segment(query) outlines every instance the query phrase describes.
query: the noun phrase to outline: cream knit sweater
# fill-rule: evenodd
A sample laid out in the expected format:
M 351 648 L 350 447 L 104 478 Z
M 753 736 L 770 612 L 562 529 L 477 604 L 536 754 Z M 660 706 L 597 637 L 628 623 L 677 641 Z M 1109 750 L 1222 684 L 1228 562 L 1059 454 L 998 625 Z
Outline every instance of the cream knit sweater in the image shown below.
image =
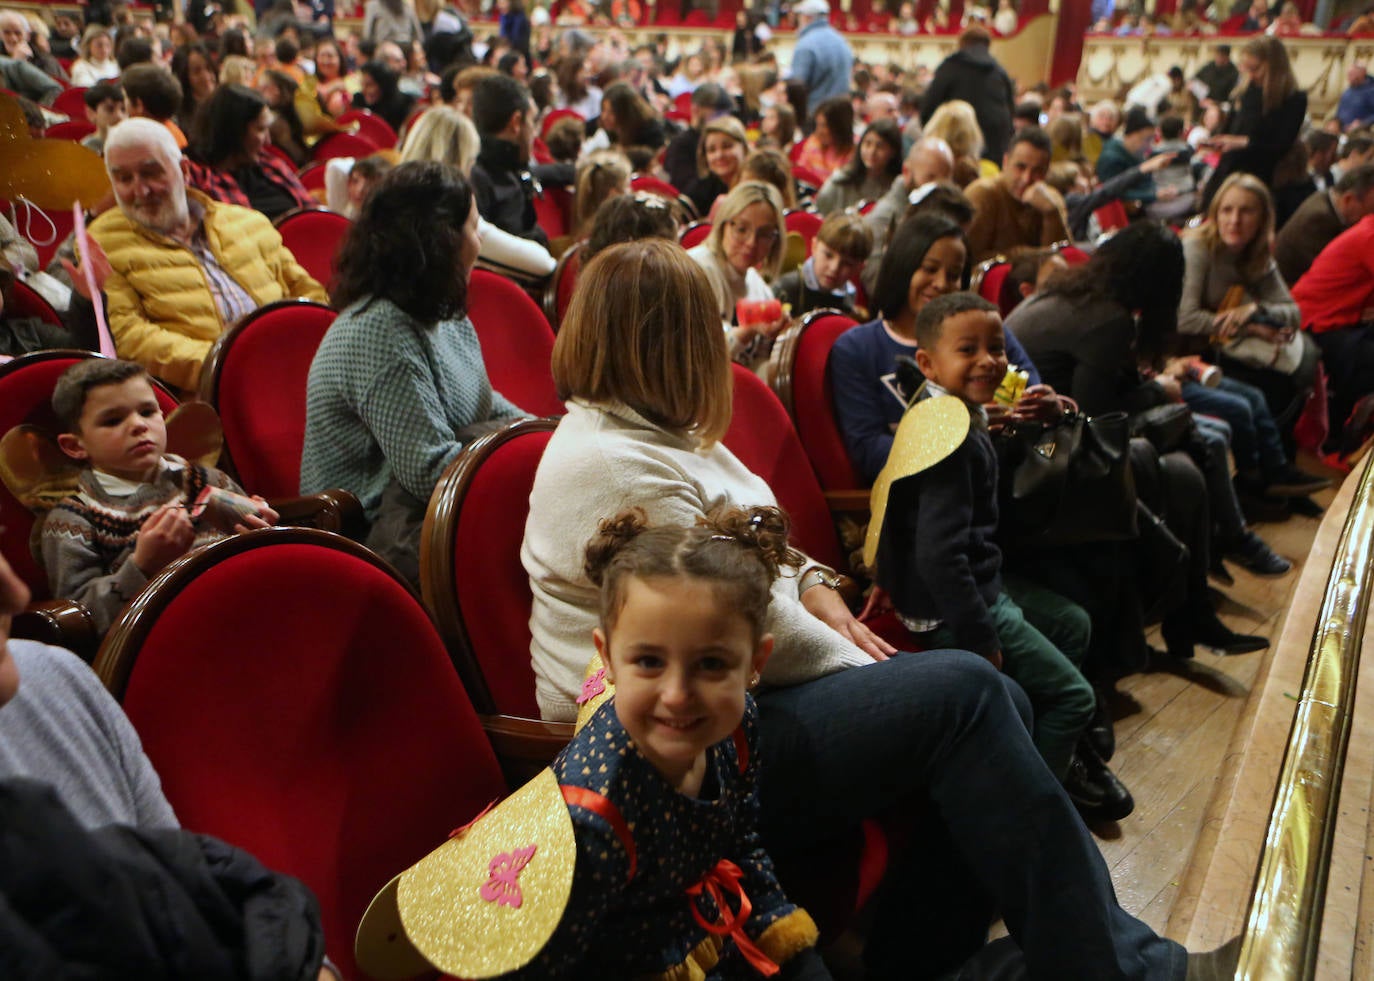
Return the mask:
M 540 711 L 545 720 L 569 721 L 576 717 L 575 699 L 594 647 L 590 636 L 597 623 L 598 593 L 583 572 L 584 550 L 600 521 L 634 505 L 644 509 L 651 524 L 692 524 L 719 504 L 776 505 L 772 490 L 721 444 L 699 451 L 693 439 L 656 426 L 625 406 L 592 404 L 573 400 L 542 457 L 531 494 L 530 509 L 521 555 L 533 590 L 532 652 Z M 774 582 L 768 625 L 776 646 L 763 674 L 764 684 L 783 686 L 798 684 L 844 669 L 873 663 L 870 657 L 809 613 L 800 601 L 795 571 Z

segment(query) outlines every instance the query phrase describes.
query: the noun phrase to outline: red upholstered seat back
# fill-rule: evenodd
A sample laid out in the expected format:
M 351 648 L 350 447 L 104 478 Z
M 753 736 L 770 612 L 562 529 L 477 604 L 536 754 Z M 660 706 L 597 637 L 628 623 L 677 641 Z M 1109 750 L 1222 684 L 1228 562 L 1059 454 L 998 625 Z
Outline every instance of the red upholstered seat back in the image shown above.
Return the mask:
M 343 126 L 350 127 L 356 124 L 356 134 L 369 140 L 379 148 L 387 149 L 396 147 L 398 137 L 396 132 L 386 120 L 368 110 L 362 109 L 351 109 L 338 116 L 336 121 Z
M 487 373 L 493 388 L 522 409 L 536 415 L 561 415 L 566 411 L 557 396 L 550 368 L 550 359 L 554 342 L 554 333 L 539 306 L 513 282 L 494 273 L 478 269 L 472 272 L 468 292 L 468 314 L 477 332 Z
M 0 438 L 17 425 L 28 423 L 51 429 L 57 428 L 50 401 L 57 380 L 67 368 L 83 359 L 97 356 L 88 352 L 70 351 L 50 351 L 28 355 L 0 365 Z M 50 596 L 45 573 L 30 553 L 29 540 L 35 517 L 0 483 L 0 551 L 32 592 L 35 600 Z M 170 413 L 177 405 L 175 398 L 159 385 L 154 385 L 163 413 Z
M 788 232 L 796 232 L 802 236 L 806 246 L 806 254 L 810 255 L 815 237 L 823 221 L 823 217 L 817 213 L 800 210 L 787 211 L 784 217 L 785 227 Z
M 311 156 L 313 161 L 320 162 L 339 157 L 351 157 L 359 159 L 369 156 L 377 152 L 379 148 L 375 143 L 363 136 L 340 132 L 326 135 L 315 144 Z
M 797 339 L 791 375 L 792 393 L 792 412 L 797 434 L 823 490 L 843 490 L 859 488 L 863 485 L 851 462 L 835 417 L 832 388 L 827 369 L 830 352 L 841 334 L 855 326 L 855 320 L 840 314 L 828 314 L 804 322 Z
M 1124 205 L 1120 200 L 1115 200 L 1097 209 L 1093 213 L 1097 219 L 1102 232 L 1114 231 L 1126 227 L 1129 223 L 1129 217 Z
M 737 364 L 732 366 L 734 377 L 734 401 L 732 422 L 723 442 L 749 469 L 764 480 L 774 492 L 779 504 L 792 517 L 792 541 L 810 556 L 837 569 L 846 568 L 827 504 L 818 482 L 784 407 L 769 387 L 751 371 Z
M 316 210 L 294 210 L 279 218 L 276 225 L 286 247 L 305 270 L 317 281 L 328 288 L 334 277 L 334 259 L 352 224 L 351 220 L 339 213 L 320 209 Z
M 1060 247 L 1058 252 L 1070 266 L 1085 263 L 1089 260 L 1089 255 L 1075 245 L 1068 244 Z
M 304 167 L 299 171 L 298 176 L 303 186 L 312 193 L 318 191 L 322 193 L 326 191 L 326 183 L 327 163 L 312 162 Z
M 794 162 L 793 175 L 797 182 L 808 185 L 816 189 L 820 188 L 825 184 L 826 175 L 810 167 Z
M 549 132 L 553 125 L 563 118 L 572 118 L 585 123 L 585 119 L 581 114 L 570 108 L 552 109 L 545 117 L 541 125 L 540 138 L 547 138 Z
M 572 208 L 572 196 L 569 189 L 555 186 L 544 186 L 541 193 L 535 196 L 534 201 L 537 224 L 543 230 L 550 241 L 568 235 L 570 231 Z
M 678 200 L 679 193 L 677 189 L 670 184 L 656 177 L 649 175 L 640 174 L 631 179 L 631 189 L 635 191 L 642 191 L 660 196 L 673 201 Z
M 44 132 L 44 137 L 50 139 L 62 139 L 74 141 L 79 141 L 96 132 L 96 126 L 83 119 L 74 119 L 54 124 L 46 128 Z
M 448 833 L 506 791 L 494 756 L 434 626 L 413 594 L 359 546 L 322 532 L 276 528 L 216 544 L 155 580 L 155 603 L 116 624 L 96 663 L 103 679 L 112 646 L 127 628 L 134 660 L 122 701 L 183 827 L 217 836 L 251 852 L 267 866 L 300 877 L 321 904 L 328 954 L 353 978 L 353 935 L 369 900 L 389 879 L 445 840 Z
M 554 430 L 547 421 L 528 421 L 474 443 L 446 473 L 435 493 L 440 503 L 432 512 L 440 523 L 432 533 L 433 544 L 446 550 L 432 562 L 423 562 L 424 592 L 451 647 L 466 663 L 460 665 L 475 703 L 481 711 L 532 718 L 539 718 L 530 652 L 531 591 L 519 555 L 537 466 Z
M 689 249 L 704 242 L 710 235 L 713 225 L 708 221 L 699 221 L 689 225 L 681 231 L 679 238 L 680 244 L 685 248 Z
M 559 328 L 571 302 L 581 264 L 582 243 L 576 243 L 561 256 L 554 274 L 554 281 L 552 285 L 553 301 L 553 315 L 551 321 L 555 331 Z M 550 311 L 546 302 L 545 310 L 546 314 Z
M 22 281 L 14 280 L 11 287 L 12 291 L 8 314 L 17 317 L 34 317 L 56 326 L 63 326 L 60 315 L 44 297 Z
M 978 294 L 991 303 L 997 304 L 1002 315 L 1006 316 L 1010 311 L 1005 302 L 1003 296 L 1004 289 L 1010 270 L 1010 263 L 1002 261 L 991 264 L 984 273 L 978 287 Z
M 85 120 L 85 104 L 84 97 L 87 87 L 71 87 L 65 89 L 54 98 L 51 107 L 56 112 L 74 119 Z
M 219 413 L 231 464 L 246 491 L 271 498 L 299 495 L 301 461 L 306 419 L 306 392 L 309 369 L 321 341 L 338 314 L 330 308 L 310 301 L 289 300 L 271 304 L 244 318 L 222 336 L 206 362 L 201 394 Z

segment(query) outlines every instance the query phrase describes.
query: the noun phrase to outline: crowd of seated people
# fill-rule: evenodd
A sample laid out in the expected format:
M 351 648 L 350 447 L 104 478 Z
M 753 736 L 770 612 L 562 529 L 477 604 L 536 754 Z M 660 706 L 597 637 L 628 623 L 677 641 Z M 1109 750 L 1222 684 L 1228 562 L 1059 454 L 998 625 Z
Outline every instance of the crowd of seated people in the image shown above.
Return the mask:
M 89 205 L 89 244 L 66 245 L 48 271 L 66 297 L 63 327 L 21 328 L 12 293 L 18 271 L 39 272 L 33 251 L 9 227 L 0 282 L 5 353 L 100 345 L 92 315 L 100 303 L 127 374 L 103 381 L 141 453 L 161 420 L 147 378 L 185 398 L 198 389 L 209 352 L 231 324 L 278 299 L 309 299 L 338 309 L 308 375 L 300 491 L 347 490 L 362 503 L 367 544 L 417 584 L 425 510 L 443 472 L 476 437 L 529 414 L 489 378 L 469 293 L 474 266 L 508 276 L 534 295 L 558 291 L 555 270 L 577 277 L 548 370 L 567 409 L 536 477 L 522 557 L 531 582 L 538 705 L 548 721 L 572 719 L 599 614 L 583 551 L 602 520 L 639 507 L 652 523 L 692 523 L 722 505 L 773 506 L 776 493 L 729 450 L 731 361 L 776 385 L 786 331 L 812 310 L 837 310 L 854 320 L 828 357 L 832 417 L 859 484 L 865 490 L 888 468 L 903 418 L 934 396 L 952 399 L 970 420 L 969 439 L 923 482 L 892 496 L 876 571 L 873 607 L 893 606 L 914 654 L 873 633 L 832 587 L 836 571 L 809 561 L 775 584 L 766 627 L 776 643 L 756 696 L 763 743 L 772 758 L 759 777 L 765 843 L 811 845 L 922 793 L 938 806 L 912 823 L 926 843 L 892 869 L 865 953 L 874 977 L 900 976 L 918 919 L 935 974 L 975 954 L 994 903 L 1034 976 L 1096 976 L 1086 957 L 1108 959 L 1123 976 L 1193 978 L 1183 952 L 1120 911 L 1084 823 L 1125 818 L 1135 803 L 1114 773 L 1106 689 L 1154 656 L 1187 660 L 1198 647 L 1238 656 L 1268 645 L 1221 622 L 1211 583 L 1289 574 L 1301 557 L 1279 555 L 1264 541 L 1264 520 L 1321 513 L 1311 496 L 1330 483 L 1297 465 L 1299 417 L 1326 416 L 1325 452 L 1338 464 L 1374 434 L 1374 347 L 1368 340 L 1374 225 L 1374 86 L 1358 68 L 1331 119 L 1313 119 L 1277 31 L 1216 52 L 1191 81 L 1179 71 L 1088 107 L 1073 89 L 1018 84 L 991 58 L 989 30 L 973 23 L 946 64 L 913 68 L 851 61 L 840 95 L 811 89 L 762 42 L 678 53 L 549 25 L 546 10 L 509 3 L 496 31 L 441 9 L 426 23 L 408 3 L 372 0 L 362 36 L 291 11 L 252 23 L 228 6 L 195 27 L 74 25 L 92 150 L 102 156 L 113 194 Z M 167 562 L 203 543 L 170 500 L 196 480 L 229 488 L 228 477 L 185 462 L 101 466 L 76 411 L 58 445 L 91 469 L 73 504 L 50 513 L 40 549 L 53 589 L 92 608 L 102 630 Z M 1077 414 L 1126 413 L 1141 521 L 1181 547 L 1175 585 L 1152 579 L 1144 538 L 1032 547 L 997 500 L 1008 471 L 992 448 L 1018 427 L 1062 425 Z M 311 275 L 288 249 L 272 220 L 325 205 L 351 219 L 329 277 Z M 1004 819 L 1031 798 L 1057 870 L 1026 869 Z M 75 512 L 120 510 L 120 547 L 81 552 Z M 29 56 L 5 81 L 45 108 L 66 83 Z M 939 916 L 897 876 L 958 881 Z M 1010 265 L 1000 294 L 977 301 L 975 281 L 988 263 Z M 1026 376 L 1011 405 L 987 404 L 1010 366 Z M 338 132 L 355 138 L 349 157 L 315 160 Z M 880 766 L 902 752 L 915 762 L 895 781 Z M 825 29 L 825 3 L 808 0 L 797 11 Z M 1160 621 L 1166 651 L 1150 652 L 1144 636 Z M 1000 841 L 977 859 L 961 843 Z M 240 531 L 275 520 L 267 504 Z

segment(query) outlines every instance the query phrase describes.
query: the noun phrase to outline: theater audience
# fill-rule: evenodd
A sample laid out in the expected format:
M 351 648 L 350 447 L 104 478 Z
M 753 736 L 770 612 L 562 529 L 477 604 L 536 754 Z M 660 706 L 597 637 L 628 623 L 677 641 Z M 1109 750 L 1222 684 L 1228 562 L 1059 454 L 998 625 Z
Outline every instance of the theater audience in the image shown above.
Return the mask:
M 418 582 L 420 533 L 426 504 L 446 465 L 484 428 L 525 414 L 490 387 L 476 333 L 466 313 L 469 274 L 479 255 L 479 214 L 471 187 L 455 168 L 436 162 L 408 162 L 387 173 L 366 200 L 337 257 L 333 303 L 341 312 L 326 334 L 312 362 L 307 387 L 306 425 L 301 468 L 302 494 L 339 486 L 358 496 L 372 529 L 366 544 L 395 565 L 412 584 Z
M 738 301 L 772 300 L 773 294 L 769 284 L 777 275 L 786 235 L 781 197 L 771 185 L 758 182 L 745 182 L 738 185 L 722 201 L 707 240 L 687 251 L 688 255 L 705 271 L 720 319 L 725 326 L 732 359 L 758 372 L 765 372 L 775 336 L 789 323 L 785 312 L 770 321 L 741 323 L 738 311 Z
M 73 86 L 89 87 L 102 80 L 118 78 L 121 69 L 114 58 L 114 46 L 112 38 L 104 27 L 94 24 L 87 27 L 82 35 L 80 43 L 80 57 L 72 64 L 71 77 Z
M 186 150 L 188 139 L 176 122 L 175 117 L 182 104 L 181 86 L 169 69 L 159 64 L 140 63 L 128 67 L 121 73 L 120 83 L 124 91 L 128 116 L 149 118 L 165 126 L 173 136 L 179 148 Z
M 265 98 L 250 88 L 232 84 L 218 87 L 198 113 L 189 150 L 188 183 L 219 201 L 252 208 L 272 219 L 296 208 L 312 208 L 318 205 L 288 163 L 268 150 L 273 114 Z
M 791 318 L 798 318 L 815 309 L 832 308 L 857 317 L 855 284 L 872 250 L 872 233 L 860 216 L 838 212 L 826 218 L 816 233 L 810 257 L 797 269 L 781 275 L 772 290 L 778 299 L 788 306 L 787 312 Z
M 889 190 L 902 169 L 902 142 L 900 129 L 892 119 L 872 123 L 865 129 L 857 150 L 846 164 L 830 175 L 815 197 L 815 210 L 825 215 L 857 205 L 864 201 L 876 201 Z
M 181 107 L 176 117 L 180 126 L 185 130 L 192 130 L 195 113 L 201 105 L 208 101 L 218 84 L 215 62 L 208 48 L 199 41 L 176 49 L 171 60 L 171 71 L 180 84 L 182 95 Z
M 744 163 L 749 152 L 748 139 L 743 126 L 734 116 L 722 115 L 705 123 L 701 131 L 697 154 L 697 176 L 685 191 L 699 215 L 708 215 L 719 197 L 726 194 L 741 181 Z
M 1346 229 L 1374 210 L 1374 164 L 1365 164 L 1345 171 L 1329 190 L 1320 190 L 1308 197 L 1278 233 L 1275 242 L 1274 255 L 1284 282 L 1291 287 L 1304 275 L 1322 249 Z
M 620 152 L 612 150 L 599 150 L 585 156 L 577 166 L 573 200 L 572 241 L 583 241 L 590 232 L 596 214 L 603 203 L 613 197 L 629 193 L 632 170 L 629 160 Z
M 827 178 L 845 164 L 854 152 L 854 107 L 847 97 L 837 97 L 822 102 L 813 114 L 813 130 L 803 143 L 796 160 L 797 164 L 811 169 L 823 178 Z
M 105 212 L 90 225 L 90 237 L 107 255 L 112 270 L 105 284 L 109 323 L 120 356 L 141 364 L 153 375 L 182 392 L 196 389 L 202 362 L 226 326 L 267 303 L 292 296 L 326 302 L 326 292 L 295 261 L 268 220 L 256 210 L 216 201 L 185 186 L 186 163 L 166 128 L 150 120 L 129 119 L 110 129 L 104 159 L 118 207 Z
M 414 96 L 400 90 L 400 74 L 378 59 L 364 63 L 359 70 L 360 89 L 352 96 L 352 107 L 369 110 L 384 119 L 396 132 L 400 132 L 416 101 Z M 380 4 L 383 0 L 370 0 Z
M 993 163 L 999 162 L 1007 151 L 1012 130 L 1012 117 L 1015 104 L 1015 87 L 1006 71 L 990 53 L 991 36 L 985 27 L 975 24 L 965 29 L 959 38 L 958 48 L 938 66 L 921 102 L 921 119 L 930 120 L 941 105 L 956 100 L 968 103 L 974 111 L 985 142 L 979 153 Z
M 1347 132 L 1374 123 L 1374 80 L 1368 77 L 1367 64 L 1356 60 L 1347 71 L 1348 87 L 1342 92 L 1337 107 L 1336 116 L 1343 131 Z
M 678 234 L 678 222 L 674 216 L 674 206 L 662 196 L 641 192 L 615 196 L 605 202 L 596 213 L 591 232 L 581 250 L 581 262 L 585 266 L 603 249 L 615 244 L 653 238 L 676 241 Z
M 971 105 L 963 100 L 952 100 L 942 104 L 925 123 L 922 132 L 923 138 L 941 140 L 954 155 L 953 181 L 963 189 L 981 177 L 995 175 L 996 167 L 989 162 L 985 168 L 982 158 L 985 151 L 984 137 Z
M 702 138 L 702 131 L 707 123 L 733 110 L 734 102 L 721 86 L 708 81 L 692 90 L 689 109 L 690 125 L 671 139 L 666 149 L 663 164 L 669 180 L 680 191 L 686 193 L 698 179 L 699 146 Z
M 96 82 L 83 93 L 87 120 L 96 127 L 95 132 L 84 138 L 81 144 L 101 155 L 109 129 L 123 120 L 126 116 L 126 106 L 123 91 L 118 82 Z

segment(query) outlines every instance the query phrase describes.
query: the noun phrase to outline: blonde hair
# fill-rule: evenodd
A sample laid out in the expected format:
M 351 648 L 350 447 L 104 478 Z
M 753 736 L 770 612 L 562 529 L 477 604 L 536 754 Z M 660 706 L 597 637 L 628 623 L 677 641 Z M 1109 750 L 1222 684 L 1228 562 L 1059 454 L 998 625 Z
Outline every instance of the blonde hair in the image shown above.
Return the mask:
M 223 59 L 220 67 L 219 80 L 221 85 L 238 84 L 252 87 L 257 69 L 255 62 L 250 57 L 239 55 L 229 55 Z
M 1273 201 L 1267 186 L 1253 175 L 1237 172 L 1225 179 L 1208 206 L 1206 222 L 1190 233 L 1200 239 L 1212 253 L 1218 252 L 1224 247 L 1220 237 L 1218 217 L 1222 201 L 1228 192 L 1238 190 L 1250 193 L 1259 201 L 1261 210 L 1261 223 L 1256 235 L 1242 250 L 1237 260 L 1237 266 L 1243 277 L 1253 285 L 1266 273 L 1272 261 L 1271 245 L 1275 226 L 1275 211 Z
M 576 288 L 553 349 L 551 365 L 560 398 L 624 404 L 657 425 L 696 439 L 699 445 L 707 448 L 723 437 L 731 421 L 732 377 L 726 340 L 713 290 L 705 273 L 674 240 L 646 239 L 606 247 L 579 274 Z
M 697 168 L 699 177 L 707 177 L 710 173 L 707 163 L 706 147 L 708 136 L 714 133 L 724 134 L 744 147 L 746 156 L 749 149 L 747 134 L 741 122 L 734 117 L 726 115 L 712 120 L 706 123 L 702 130 L 697 152 Z
M 974 109 L 967 101 L 953 100 L 939 106 L 924 126 L 922 132 L 924 137 L 936 137 L 944 140 L 949 146 L 955 157 L 968 157 L 976 160 L 980 157 L 985 147 L 984 135 L 978 123 Z
M 766 280 L 772 281 L 777 275 L 785 246 L 786 232 L 782 197 L 775 186 L 759 181 L 743 181 L 731 190 L 718 205 L 712 229 L 705 243 L 717 262 L 724 269 L 728 264 L 723 245 L 723 236 L 726 225 L 753 204 L 766 204 L 773 210 L 776 219 L 777 235 L 760 271 Z
M 1297 89 L 1297 84 L 1285 46 L 1281 38 L 1261 35 L 1247 42 L 1241 50 L 1241 55 L 1255 58 L 1268 67 L 1263 85 L 1262 100 L 1263 111 L 1267 113 L 1273 111 Z M 1248 78 L 1238 89 L 1237 94 L 1242 94 L 1249 86 Z
M 622 152 L 610 150 L 601 150 L 590 153 L 577 164 L 574 187 L 572 225 L 575 235 L 580 238 L 589 234 L 598 209 L 607 199 L 628 191 L 632 170 L 630 161 Z
M 472 122 L 460 112 L 450 107 L 441 105 L 429 108 L 414 122 L 406 136 L 400 151 L 401 162 L 419 161 L 436 161 L 454 166 L 465 176 L 469 173 L 480 149 L 480 139 Z

